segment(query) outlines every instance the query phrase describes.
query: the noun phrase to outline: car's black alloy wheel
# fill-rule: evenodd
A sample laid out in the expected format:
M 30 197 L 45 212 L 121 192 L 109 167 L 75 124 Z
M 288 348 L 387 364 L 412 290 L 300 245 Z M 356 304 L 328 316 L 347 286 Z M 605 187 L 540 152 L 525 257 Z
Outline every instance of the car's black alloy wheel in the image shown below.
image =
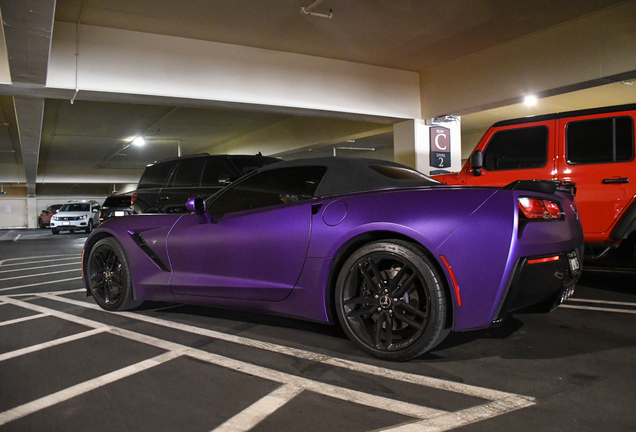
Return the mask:
M 87 284 L 90 292 L 99 306 L 110 311 L 132 309 L 141 303 L 133 299 L 132 280 L 128 263 L 125 253 L 118 241 L 113 238 L 104 238 L 96 243 L 90 252 L 87 265 Z
M 90 221 L 89 219 L 87 228 L 85 229 L 86 233 L 91 233 L 93 229 L 93 224 L 91 219 Z
M 444 328 L 447 311 L 447 302 L 443 284 L 436 268 L 421 250 L 411 243 L 398 240 L 372 242 L 357 250 L 345 263 L 338 278 L 336 288 L 336 308 L 340 322 L 347 335 L 369 354 L 385 360 L 404 361 L 415 357 L 435 347 L 450 331 Z

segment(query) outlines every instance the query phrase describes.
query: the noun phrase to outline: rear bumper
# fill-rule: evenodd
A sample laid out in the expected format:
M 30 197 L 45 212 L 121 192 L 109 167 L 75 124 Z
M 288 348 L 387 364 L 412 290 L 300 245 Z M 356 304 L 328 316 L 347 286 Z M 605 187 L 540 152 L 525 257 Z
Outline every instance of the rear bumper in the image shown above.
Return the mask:
M 493 324 L 501 322 L 507 316 L 515 312 L 550 312 L 569 297 L 574 291 L 574 287 L 581 274 L 582 269 L 583 247 L 548 256 L 526 257 L 522 258 L 517 261 L 502 302 Z M 543 261 L 544 258 L 551 258 L 551 260 Z

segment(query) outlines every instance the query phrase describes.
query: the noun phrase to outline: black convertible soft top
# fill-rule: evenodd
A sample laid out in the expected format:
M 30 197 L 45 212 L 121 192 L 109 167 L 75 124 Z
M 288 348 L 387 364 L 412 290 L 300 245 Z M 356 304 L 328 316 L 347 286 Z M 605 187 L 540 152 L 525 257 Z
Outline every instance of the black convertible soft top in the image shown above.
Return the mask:
M 394 162 L 365 158 L 327 157 L 320 158 L 309 158 L 286 161 L 270 165 L 260 169 L 259 172 L 299 167 L 326 167 L 327 171 L 315 192 L 315 197 L 322 197 L 355 192 L 397 188 L 431 186 L 443 185 L 444 184 L 427 176 L 407 166 Z

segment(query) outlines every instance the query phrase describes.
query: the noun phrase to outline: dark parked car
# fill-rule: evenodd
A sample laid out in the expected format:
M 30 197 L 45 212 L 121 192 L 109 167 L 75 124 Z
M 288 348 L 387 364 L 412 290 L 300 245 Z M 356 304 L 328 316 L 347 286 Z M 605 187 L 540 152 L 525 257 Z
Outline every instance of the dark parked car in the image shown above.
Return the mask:
M 147 166 L 141 178 L 136 190 L 131 193 L 132 197 L 133 209 L 135 213 L 182 213 L 186 212 L 185 204 L 188 198 L 198 196 L 207 198 L 228 184 L 248 173 L 269 164 L 279 162 L 279 159 L 257 155 L 217 155 L 202 154 L 171 159 L 155 163 Z
M 45 228 L 49 227 L 51 218 L 64 204 L 53 204 L 47 206 L 46 209 L 42 210 L 38 218 L 38 228 Z
M 100 224 L 112 217 L 119 217 L 133 214 L 133 212 L 130 194 L 122 194 L 118 195 L 112 195 L 107 197 L 101 207 L 100 212 Z
M 503 188 L 448 186 L 397 163 L 368 159 L 319 158 L 283 162 L 268 166 L 237 181 L 209 199 L 191 198 L 186 205 L 191 214 L 177 215 L 166 214 L 114 219 L 97 230 L 86 240 L 82 268 L 86 288 L 102 308 L 112 311 L 134 308 L 145 300 L 170 301 L 267 312 L 325 323 L 340 323 L 351 340 L 370 355 L 389 360 L 408 360 L 433 348 L 450 332 L 484 328 L 500 322 L 512 312 L 526 310 L 549 312 L 572 293 L 581 272 L 582 231 L 571 186 L 552 181 L 516 181 Z

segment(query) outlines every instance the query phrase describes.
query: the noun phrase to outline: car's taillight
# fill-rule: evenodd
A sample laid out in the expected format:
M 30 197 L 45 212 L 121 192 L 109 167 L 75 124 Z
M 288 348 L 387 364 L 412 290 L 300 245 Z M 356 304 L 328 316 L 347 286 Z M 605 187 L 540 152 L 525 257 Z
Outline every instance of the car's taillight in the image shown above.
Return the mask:
M 541 199 L 529 197 L 518 197 L 518 203 L 519 207 L 524 216 L 528 219 L 534 220 L 543 219 L 560 219 L 562 216 L 562 212 L 558 203 L 558 202 L 546 199 Z
M 131 197 L 131 207 L 135 203 L 138 197 L 138 194 L 133 194 Z

